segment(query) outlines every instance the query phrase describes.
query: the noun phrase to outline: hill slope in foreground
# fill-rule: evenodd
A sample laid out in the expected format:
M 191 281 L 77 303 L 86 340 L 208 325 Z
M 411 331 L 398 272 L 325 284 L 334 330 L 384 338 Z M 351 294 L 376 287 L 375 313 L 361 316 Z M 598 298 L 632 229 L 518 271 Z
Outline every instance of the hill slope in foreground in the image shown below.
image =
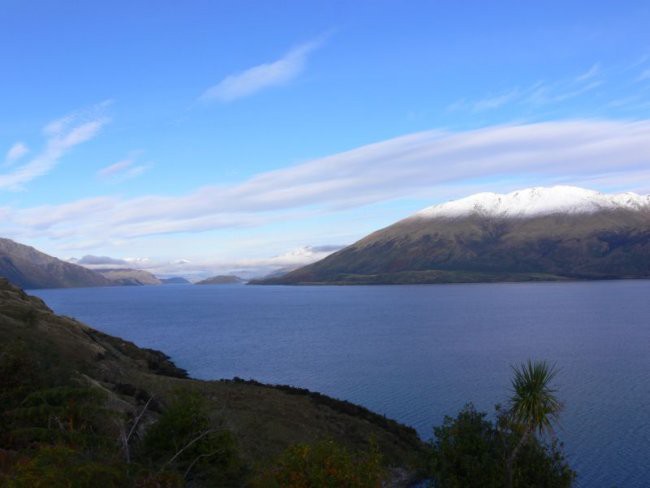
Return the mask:
M 154 400 L 139 425 L 151 425 L 177 390 L 196 392 L 207 402 L 215 422 L 231 431 L 243 456 L 253 465 L 271 459 L 290 445 L 327 439 L 336 441 L 352 449 L 367 449 L 374 438 L 387 463 L 405 468 L 423 447 L 414 430 L 355 405 L 297 388 L 264 385 L 256 382 L 239 380 L 201 381 L 188 378 L 185 371 L 178 368 L 163 353 L 138 347 L 131 343 L 95 330 L 73 319 L 56 315 L 39 299 L 28 295 L 5 280 L 0 278 L 0 335 L 3 347 L 15 341 L 25 344 L 28 350 L 49 358 L 54 368 L 65 367 L 87 386 L 105 395 L 106 423 L 109 429 L 116 418 L 134 418 L 149 398 Z
M 275 278 L 257 281 L 262 284 L 383 284 L 522 281 L 584 279 L 650 278 L 650 197 L 630 193 L 610 195 L 574 187 L 528 188 L 505 195 L 485 193 L 425 209 L 410 217 L 374 233 L 320 261 Z

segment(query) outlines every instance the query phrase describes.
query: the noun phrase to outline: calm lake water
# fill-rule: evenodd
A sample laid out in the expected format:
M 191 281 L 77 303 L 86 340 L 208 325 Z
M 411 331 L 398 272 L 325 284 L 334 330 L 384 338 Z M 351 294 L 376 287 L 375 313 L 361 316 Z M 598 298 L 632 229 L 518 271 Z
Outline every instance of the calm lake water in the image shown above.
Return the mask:
M 49 290 L 32 291 L 59 313 L 77 318 L 101 330 L 165 352 L 194 377 L 208 379 L 240 377 L 304 387 L 361 404 L 416 428 L 425 440 L 431 437 L 433 426 L 441 423 L 444 415 L 454 415 L 467 402 L 472 401 L 479 409 L 491 411 L 494 403 L 507 401 L 511 366 L 531 358 L 549 359 L 561 368 L 555 384 L 565 405 L 558 434 L 565 444 L 571 465 L 579 472 L 579 487 L 650 487 L 650 281 L 618 281 L 614 282 L 335 287 L 197 286 L 179 285 Z

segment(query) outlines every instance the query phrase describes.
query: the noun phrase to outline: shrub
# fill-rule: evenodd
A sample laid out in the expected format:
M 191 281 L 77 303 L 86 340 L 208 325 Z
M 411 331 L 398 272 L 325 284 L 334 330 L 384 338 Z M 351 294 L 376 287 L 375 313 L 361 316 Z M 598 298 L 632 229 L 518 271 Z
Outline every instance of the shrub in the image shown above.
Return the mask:
M 484 487 L 503 487 L 503 474 L 502 463 L 498 461 L 501 454 L 498 443 L 497 434 L 492 423 L 486 420 L 486 413 L 478 412 L 469 404 L 462 409 L 456 418 L 446 416 L 442 426 L 434 428 L 434 439 L 431 444 L 430 473 L 436 482 L 436 486 L 445 487 Z
M 455 418 L 445 417 L 443 425 L 434 429 L 434 438 L 430 444 L 429 464 L 428 469 L 430 477 L 437 488 L 480 487 L 503 487 L 506 482 L 505 466 L 507 457 L 520 440 L 523 432 L 513 426 L 507 416 L 497 408 L 497 419 L 496 424 L 488 420 L 486 413 L 476 411 L 472 404 L 467 404 Z M 529 437 L 519 453 L 513 479 L 513 487 L 543 486 L 550 488 L 563 488 L 570 487 L 576 475 L 569 467 L 561 450 L 561 445 L 556 442 L 546 443 L 535 437 Z
M 260 488 L 308 488 L 312 487 L 335 488 L 376 488 L 381 487 L 386 479 L 386 473 L 382 465 L 381 457 L 375 445 L 367 452 L 353 453 L 332 441 L 325 441 L 314 445 L 300 444 L 292 446 L 283 453 L 272 466 L 266 469 L 254 479 L 253 486 Z
M 115 465 L 105 462 L 99 462 L 88 459 L 85 453 L 60 445 L 40 447 L 31 457 L 18 462 L 11 476 L 7 476 L 5 480 L 0 479 L 7 488 L 48 488 L 52 487 L 91 488 L 101 487 L 112 488 L 120 488 L 128 485 L 125 469 L 119 463 Z
M 208 414 L 206 403 L 199 394 L 188 392 L 178 392 L 157 422 L 150 427 L 144 436 L 139 456 L 142 461 L 152 466 L 159 466 L 160 471 L 175 471 L 182 474 L 183 478 L 197 482 L 202 482 L 210 486 L 239 486 L 245 473 L 244 466 L 236 447 L 234 438 L 231 433 L 224 429 L 215 428 Z

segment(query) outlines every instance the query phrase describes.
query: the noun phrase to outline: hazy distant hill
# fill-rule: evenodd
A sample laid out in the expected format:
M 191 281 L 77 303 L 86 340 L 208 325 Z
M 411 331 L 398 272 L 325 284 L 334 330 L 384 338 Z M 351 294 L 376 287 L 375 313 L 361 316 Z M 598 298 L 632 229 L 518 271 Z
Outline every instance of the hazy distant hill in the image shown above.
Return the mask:
M 219 275 L 200 281 L 194 284 L 201 285 L 205 285 L 226 284 L 239 284 L 246 281 L 239 277 L 231 275 Z
M 44 288 L 111 286 L 112 282 L 100 274 L 81 266 L 63 261 L 38 251 L 32 247 L 20 244 L 8 239 L 0 238 L 0 276 L 8 279 L 19 286 L 27 289 Z
M 373 283 L 421 283 L 635 278 L 650 278 L 650 197 L 630 193 L 609 195 L 573 187 L 530 188 L 505 195 L 485 193 L 428 208 L 406 219 L 376 232 L 320 261 L 276 278 L 258 281 L 267 284 L 306 284 L 327 283 L 350 284 Z
M 164 283 L 152 274 L 146 271 L 142 270 L 122 268 L 117 268 L 115 269 L 97 269 L 96 272 L 102 275 L 116 285 L 127 286 L 154 285 L 160 285 Z
M 160 281 L 164 284 L 192 284 L 188 280 L 182 277 L 171 277 L 169 278 L 161 278 Z

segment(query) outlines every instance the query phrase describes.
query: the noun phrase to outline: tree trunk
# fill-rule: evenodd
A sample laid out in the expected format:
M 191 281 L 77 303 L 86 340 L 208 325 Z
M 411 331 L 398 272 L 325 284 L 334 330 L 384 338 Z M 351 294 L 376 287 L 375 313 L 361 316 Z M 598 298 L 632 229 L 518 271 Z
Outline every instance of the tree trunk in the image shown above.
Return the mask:
M 531 429 L 527 427 L 521 438 L 506 461 L 506 479 L 505 488 L 513 488 L 513 469 L 514 463 L 518 454 L 520 450 L 528 439 L 528 438 L 531 433 Z

